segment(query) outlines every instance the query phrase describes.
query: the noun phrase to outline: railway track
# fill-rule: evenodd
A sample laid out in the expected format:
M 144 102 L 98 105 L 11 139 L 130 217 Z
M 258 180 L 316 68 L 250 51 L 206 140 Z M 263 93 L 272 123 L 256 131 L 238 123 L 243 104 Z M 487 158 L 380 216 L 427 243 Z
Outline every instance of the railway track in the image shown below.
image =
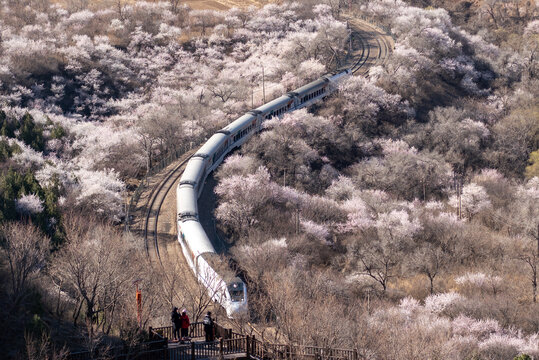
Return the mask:
M 152 262 L 161 267 L 172 261 L 182 261 L 187 269 L 187 264 L 183 258 L 180 247 L 177 243 L 175 188 L 190 156 L 194 153 L 194 149 L 182 157 L 178 163 L 171 165 L 157 176 L 156 182 L 151 185 L 151 191 L 146 197 L 141 228 L 147 254 Z M 386 61 L 392 45 L 390 40 L 372 25 L 365 22 L 352 19 L 349 22 L 352 29 L 351 40 L 354 50 L 349 57 L 347 65 L 351 67 L 354 74 L 366 76 L 370 67 L 382 64 Z M 172 283 L 170 279 L 166 280 Z
M 174 190 L 187 163 L 191 156 L 196 151 L 192 150 L 182 156 L 179 161 L 170 165 L 161 173 L 155 184 L 152 184 L 151 189 L 143 205 L 143 219 L 141 225 L 140 231 L 143 237 L 147 255 L 152 262 L 158 266 L 163 267 L 173 262 L 167 260 L 179 261 L 177 259 L 184 259 L 180 255 L 181 253 L 175 243 L 176 237 L 176 224 L 175 211 L 169 209 L 175 209 L 175 192 L 170 190 Z M 174 200 L 173 204 L 169 203 Z
M 385 64 L 393 47 L 393 45 L 391 37 L 383 33 L 372 24 L 362 21 L 357 20 L 352 18 L 348 20 L 352 31 L 351 36 L 352 48 L 357 49 L 352 52 L 352 62 L 348 64 L 351 68 L 353 73 L 357 75 L 368 76 L 368 72 L 371 67 Z

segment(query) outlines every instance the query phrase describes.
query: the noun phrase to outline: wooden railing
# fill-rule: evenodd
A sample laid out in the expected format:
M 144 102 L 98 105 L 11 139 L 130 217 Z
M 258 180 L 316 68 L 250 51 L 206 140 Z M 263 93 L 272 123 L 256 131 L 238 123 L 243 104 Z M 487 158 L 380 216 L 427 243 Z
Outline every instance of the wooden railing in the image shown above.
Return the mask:
M 310 346 L 278 344 L 273 344 L 261 341 L 254 336 L 248 336 L 234 332 L 217 324 L 215 325 L 215 334 L 220 339 L 212 342 L 199 342 L 193 341 L 186 344 L 176 344 L 172 347 L 167 346 L 174 333 L 172 326 L 149 328 L 150 341 L 131 347 L 106 348 L 99 351 L 74 353 L 68 356 L 68 360 L 107 359 L 122 360 L 135 359 L 148 360 L 152 359 L 175 360 L 193 360 L 207 358 L 221 359 L 224 355 L 239 354 L 242 358 L 264 360 L 274 359 L 281 360 L 358 360 L 358 351 L 351 349 L 340 349 Z M 204 327 L 202 322 L 191 323 L 189 334 L 192 339 L 204 337 Z
M 150 338 L 155 340 L 160 339 L 173 339 L 173 326 L 166 326 L 164 327 L 159 327 L 155 328 L 151 327 L 149 329 Z M 240 337 L 244 337 L 244 335 L 234 333 L 231 329 L 227 329 L 223 327 L 218 324 L 215 324 L 214 328 L 216 338 L 222 338 L 227 339 Z M 196 322 L 190 324 L 189 337 L 193 339 L 201 338 L 205 338 L 204 326 L 202 322 Z
M 275 344 L 266 344 L 255 342 L 255 346 L 252 353 L 254 357 L 261 359 L 281 359 L 294 360 L 298 359 L 329 360 L 355 360 L 359 359 L 357 350 L 349 349 L 340 349 L 309 346 Z

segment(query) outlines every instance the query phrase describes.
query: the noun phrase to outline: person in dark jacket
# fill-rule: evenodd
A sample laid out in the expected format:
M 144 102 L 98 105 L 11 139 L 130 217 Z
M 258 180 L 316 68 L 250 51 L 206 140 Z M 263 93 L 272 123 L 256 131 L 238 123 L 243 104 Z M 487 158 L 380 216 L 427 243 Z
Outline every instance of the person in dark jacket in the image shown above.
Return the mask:
M 205 341 L 207 342 L 214 341 L 214 322 L 212 318 L 211 317 L 211 312 L 208 312 L 204 318 L 203 321 L 205 336 Z
M 173 327 L 173 334 L 174 340 L 178 340 L 180 337 L 180 330 L 181 326 L 180 315 L 177 308 L 178 307 L 174 307 L 172 312 L 171 315 L 171 319 Z
M 183 341 L 188 339 L 189 333 L 190 321 L 186 311 L 186 309 L 182 309 L 182 314 L 180 318 L 181 324 L 181 340 Z

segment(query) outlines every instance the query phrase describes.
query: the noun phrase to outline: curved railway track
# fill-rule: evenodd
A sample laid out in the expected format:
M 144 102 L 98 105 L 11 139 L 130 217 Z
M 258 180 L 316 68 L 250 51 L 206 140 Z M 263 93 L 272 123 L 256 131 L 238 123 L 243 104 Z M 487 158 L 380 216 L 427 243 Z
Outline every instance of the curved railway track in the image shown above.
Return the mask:
M 164 202 L 171 189 L 174 188 L 176 183 L 180 177 L 189 159 L 191 154 L 188 154 L 188 156 L 184 157 L 179 164 L 174 165 L 172 169 L 168 170 L 165 174 L 164 178 L 157 186 L 153 187 L 146 203 L 146 212 L 143 224 L 143 234 L 147 255 L 151 257 L 154 256 L 157 261 L 163 266 L 163 262 L 159 248 L 159 230 L 158 225 L 159 215 Z
M 188 160 L 195 150 L 183 155 L 180 162 L 172 165 L 159 175 L 159 181 L 151 186 L 151 190 L 147 197 L 144 207 L 144 218 L 141 228 L 148 257 L 159 266 L 164 266 L 163 256 L 168 256 L 180 257 L 184 263 L 180 248 L 176 241 L 177 232 L 175 206 L 176 208 L 175 192 L 170 190 L 175 188 Z M 385 35 L 374 26 L 365 22 L 353 19 L 349 21 L 352 29 L 351 36 L 352 48 L 355 49 L 348 58 L 347 66 L 351 67 L 354 74 L 366 76 L 370 67 L 382 64 L 386 61 L 392 45 L 389 36 Z
M 393 46 L 391 37 L 383 33 L 372 24 L 354 19 L 350 19 L 349 24 L 352 30 L 351 36 L 352 48 L 357 49 L 351 53 L 353 61 L 348 64 L 352 69 L 352 72 L 357 75 L 368 76 L 369 69 L 374 66 L 383 65 L 387 60 L 390 52 Z

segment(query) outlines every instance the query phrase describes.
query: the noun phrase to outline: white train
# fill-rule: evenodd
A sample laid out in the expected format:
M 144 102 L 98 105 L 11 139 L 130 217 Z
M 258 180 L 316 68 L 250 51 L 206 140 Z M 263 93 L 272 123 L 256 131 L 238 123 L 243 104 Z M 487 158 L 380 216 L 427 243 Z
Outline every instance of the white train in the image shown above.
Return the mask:
M 184 256 L 200 282 L 206 286 L 211 297 L 225 308 L 229 318 L 247 311 L 247 285 L 231 271 L 227 264 L 223 264 L 199 221 L 197 200 L 201 193 L 207 176 L 221 163 L 226 155 L 234 149 L 240 146 L 256 133 L 260 131 L 265 120 L 276 116 L 280 117 L 285 113 L 308 106 L 325 97 L 336 90 L 338 81 L 351 73 L 350 69 L 343 69 L 324 76 L 319 79 L 299 88 L 246 113 L 213 135 L 190 159 L 177 187 L 177 207 L 178 239 L 181 245 Z

